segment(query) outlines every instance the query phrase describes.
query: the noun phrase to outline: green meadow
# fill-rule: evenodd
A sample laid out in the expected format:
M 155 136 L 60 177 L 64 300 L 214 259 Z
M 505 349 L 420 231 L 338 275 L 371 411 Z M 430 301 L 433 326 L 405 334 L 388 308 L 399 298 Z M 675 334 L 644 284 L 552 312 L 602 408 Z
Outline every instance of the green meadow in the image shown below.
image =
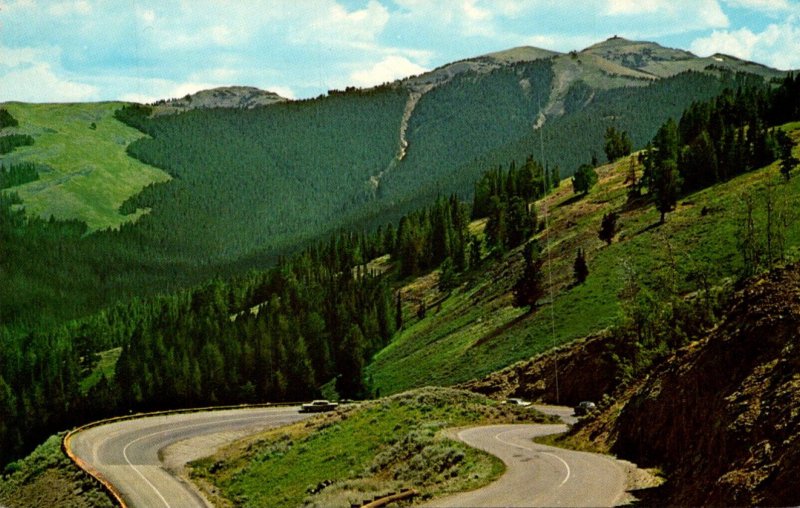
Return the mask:
M 142 137 L 142 133 L 116 120 L 112 113 L 122 105 L 121 102 L 75 104 L 31 104 L 9 103 L 2 105 L 19 121 L 19 126 L 9 130 L 34 136 L 33 146 L 20 147 L 0 159 L 2 163 L 26 162 L 35 163 L 39 171 L 39 180 L 12 188 L 22 199 L 27 213 L 47 219 L 51 217 L 62 220 L 76 219 L 87 223 L 91 231 L 118 227 L 124 223 L 136 220 L 146 209 L 129 215 L 122 215 L 119 210 L 121 204 L 151 183 L 168 181 L 170 177 L 164 171 L 142 163 L 126 154 L 128 144 Z

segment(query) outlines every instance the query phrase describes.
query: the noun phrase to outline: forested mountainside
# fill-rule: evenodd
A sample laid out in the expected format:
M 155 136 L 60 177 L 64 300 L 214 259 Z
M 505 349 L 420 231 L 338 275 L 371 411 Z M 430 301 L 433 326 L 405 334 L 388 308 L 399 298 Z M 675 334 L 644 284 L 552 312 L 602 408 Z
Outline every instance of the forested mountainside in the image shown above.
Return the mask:
M 646 174 L 632 207 L 650 212 L 661 169 L 681 164 L 674 120 L 683 108 L 728 86 L 733 89 L 720 104 L 736 109 L 754 104 L 752 112 L 724 119 L 737 125 L 708 147 L 723 154 L 733 138 L 749 145 L 732 155 L 745 172 L 778 157 L 772 112 L 785 91 L 795 119 L 797 81 L 767 82 L 758 76 L 714 68 L 657 79 L 589 54 L 560 55 L 524 51 L 460 62 L 420 77 L 367 90 L 332 91 L 325 97 L 249 109 L 201 108 L 174 115 L 151 116 L 151 106 L 115 104 L 55 106 L 8 105 L 2 134 L 13 145 L 3 159 L 4 180 L 12 184 L 0 194 L 0 338 L 4 362 L 0 366 L 0 406 L 5 424 L 0 429 L 7 459 L 17 455 L 48 433 L 86 417 L 139 408 L 311 396 L 331 381 L 344 394 L 364 395 L 374 388 L 394 392 L 409 379 L 391 379 L 403 365 L 391 356 L 415 347 L 416 331 L 405 320 L 426 323 L 427 300 L 393 292 L 400 279 L 440 268 L 444 294 L 483 273 L 503 280 L 491 290 L 535 310 L 542 294 L 515 288 L 520 264 L 531 282 L 541 275 L 542 251 L 528 244 L 521 264 L 519 245 L 548 230 L 549 218 L 538 216 L 530 205 L 557 186 L 571 156 L 590 175 L 610 132 L 624 132 L 639 148 L 652 138 L 655 145 L 629 167 Z M 534 350 L 522 347 L 512 322 L 510 340 L 496 328 L 467 353 L 479 355 L 456 357 L 445 373 L 439 354 L 419 362 L 430 367 L 421 380 L 449 383 L 501 367 Z M 32 214 L 36 187 L 63 191 L 72 213 L 56 220 Z M 116 227 L 89 227 L 83 206 L 105 194 L 130 221 L 104 209 L 101 219 Z M 389 254 L 388 282 L 363 267 L 371 258 Z M 608 199 L 582 201 L 577 197 L 565 199 L 562 208 L 583 210 L 587 201 L 593 217 Z M 586 330 L 585 323 L 566 320 L 558 340 L 566 341 Z M 468 225 L 461 200 L 474 195 L 474 218 L 485 217 L 486 224 Z M 588 286 L 570 287 L 559 274 L 555 288 L 566 291 L 565 305 Z M 610 320 L 617 301 L 603 284 L 601 308 Z M 562 172 L 541 146 L 564 146 Z M 696 188 L 733 177 L 739 170 L 696 181 Z M 458 319 L 472 319 L 497 309 L 476 307 Z M 123 149 L 139 160 L 131 167 L 117 159 Z M 608 190 L 615 203 L 628 192 L 619 186 Z M 513 264 L 490 264 L 510 251 Z M 49 112 L 57 111 L 59 125 L 47 126 Z M 769 148 L 755 157 L 758 138 Z M 562 267 L 571 264 L 571 252 L 557 261 Z M 388 343 L 369 370 L 366 362 Z M 564 246 L 576 246 L 569 230 Z M 267 375 L 253 365 L 272 365 Z M 691 124 L 713 131 L 701 119 Z M 644 229 L 650 215 L 636 218 Z M 731 255 L 725 242 L 721 258 Z M 389 342 L 399 327 L 404 334 Z M 91 158 L 92 168 L 78 163 Z M 492 317 L 508 318 L 515 310 Z

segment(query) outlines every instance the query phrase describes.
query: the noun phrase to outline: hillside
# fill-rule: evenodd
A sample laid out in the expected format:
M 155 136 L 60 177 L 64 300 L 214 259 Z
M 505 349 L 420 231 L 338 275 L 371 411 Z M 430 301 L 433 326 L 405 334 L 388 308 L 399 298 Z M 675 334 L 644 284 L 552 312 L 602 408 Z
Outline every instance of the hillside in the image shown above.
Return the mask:
M 0 156 L 0 162 L 7 165 L 21 162 L 34 163 L 40 179 L 11 189 L 22 198 L 27 214 L 45 219 L 52 217 L 59 220 L 79 219 L 87 224 L 90 231 L 119 228 L 122 224 L 136 221 L 147 209 L 134 210 L 129 214 L 122 214 L 119 209 L 122 203 L 150 184 L 169 181 L 170 176 L 162 170 L 142 163 L 129 157 L 126 151 L 127 146 L 143 137 L 142 133 L 118 121 L 113 114 L 123 103 L 69 104 L 33 104 L 9 103 L 3 105 L 20 123 L 15 132 L 32 135 L 36 142 L 31 146 L 18 148 L 8 155 Z
M 34 143 L 0 157 L 0 163 L 39 163 L 40 180 L 3 191 L 7 197 L 16 192 L 27 215 L 70 222 L 45 225 L 46 250 L 54 262 L 27 258 L 21 245 L 3 273 L 3 285 L 17 295 L 10 309 L 1 309 L 9 322 L 28 330 L 38 322 L 86 315 L 118 300 L 164 292 L 272 265 L 277 258 L 338 229 L 374 229 L 451 192 L 468 198 L 474 182 L 488 169 L 533 156 L 566 176 L 603 149 L 603 134 L 609 125 L 627 131 L 636 147 L 644 146 L 667 117 L 677 117 L 691 102 L 710 98 L 725 89 L 760 84 L 777 72 L 751 65 L 756 74 L 734 74 L 711 68 L 658 78 L 591 52 L 564 55 L 527 46 L 460 61 L 422 75 L 368 90 L 333 91 L 314 100 L 281 101 L 271 93 L 240 87 L 211 90 L 154 107 L 180 108 L 181 114 L 121 117 L 147 135 L 143 137 L 110 115 L 120 104 L 31 105 L 9 104 L 8 109 L 20 119 L 19 132 L 32 134 Z M 40 234 L 29 224 L 13 234 L 29 238 Z M 644 44 L 627 52 L 651 50 L 656 46 Z M 74 237 L 80 222 L 88 223 L 88 229 Z
M 738 242 L 744 210 L 743 196 L 752 196 L 759 225 L 765 221 L 763 203 L 768 195 L 790 209 L 796 206 L 800 191 L 798 178 L 782 184 L 777 163 L 682 198 L 666 223 L 658 226 L 658 212 L 651 206 L 628 206 L 625 174 L 631 162 L 627 159 L 598 168 L 599 184 L 585 197 L 580 199 L 566 183 L 536 205 L 540 218 L 549 224 L 536 236 L 543 249 L 545 296 L 534 314 L 513 306 L 511 288 L 523 268 L 520 248 L 499 262 L 490 264 L 450 293 L 438 293 L 436 272 L 401 289 L 407 316 L 414 316 L 421 301 L 432 307 L 423 319 L 408 318 L 403 329 L 384 350 L 377 354 L 366 370 L 381 395 L 429 384 L 449 385 L 480 377 L 558 345 L 599 332 L 617 322 L 621 315 L 620 294 L 629 279 L 657 294 L 667 279 L 680 295 L 699 290 L 697 275 L 715 285 L 741 272 L 743 263 Z M 597 236 L 603 214 L 618 211 L 621 228 L 614 242 L 607 246 Z M 578 247 L 586 252 L 590 275 L 584 284 L 573 285 L 573 263 Z M 789 258 L 797 257 L 800 238 L 800 224 L 792 220 L 784 234 Z M 484 222 L 473 223 L 474 231 L 482 231 Z
M 619 384 L 620 363 L 612 355 L 621 337 L 606 333 L 581 340 L 468 383 L 461 387 L 499 399 L 512 396 L 554 403 L 576 404 L 583 400 L 600 401 L 601 411 L 581 421 L 557 444 L 612 453 L 645 466 L 659 468 L 668 479 L 663 486 L 646 493 L 643 502 L 649 505 L 731 506 L 736 505 L 795 506 L 800 500 L 792 484 L 800 470 L 797 440 L 800 433 L 796 337 L 800 324 L 800 265 L 795 264 L 746 281 L 721 309 L 722 323 L 660 361 L 658 365 L 626 383 Z
M 740 505 L 787 506 L 800 504 L 795 482 L 800 470 L 800 430 L 797 365 L 800 360 L 796 340 L 800 324 L 800 265 L 794 264 L 767 276 L 751 279 L 736 294 L 721 324 L 706 336 L 680 350 L 623 393 L 596 417 L 586 420 L 572 432 L 573 439 L 588 440 L 626 458 L 663 469 L 669 479 L 651 501 L 675 505 Z

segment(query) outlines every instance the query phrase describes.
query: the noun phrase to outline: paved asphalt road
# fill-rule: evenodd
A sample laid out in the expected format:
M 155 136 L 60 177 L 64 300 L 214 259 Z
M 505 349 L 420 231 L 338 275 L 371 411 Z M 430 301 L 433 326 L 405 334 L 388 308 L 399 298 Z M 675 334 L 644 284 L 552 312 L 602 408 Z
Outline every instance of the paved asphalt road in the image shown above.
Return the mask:
M 253 408 L 155 416 L 112 423 L 92 428 L 79 433 L 72 438 L 73 452 L 101 472 L 119 490 L 130 507 L 154 508 L 207 507 L 207 503 L 195 489 L 167 471 L 160 460 L 159 452 L 176 443 L 216 434 L 254 433 L 267 428 L 289 424 L 311 416 L 298 413 L 298 407 L 282 407 L 278 408 Z M 211 449 L 203 455 L 202 450 L 197 456 L 209 455 L 215 450 Z
M 611 458 L 595 454 L 572 451 L 537 444 L 530 441 L 533 437 L 566 431 L 566 425 L 556 424 L 552 425 L 504 425 L 469 428 L 460 432 L 457 437 L 469 445 L 486 451 L 500 458 L 508 466 L 505 474 L 495 482 L 481 489 L 433 501 L 429 506 L 444 507 L 526 507 L 549 506 L 614 506 L 624 499 L 626 487 L 625 471 Z

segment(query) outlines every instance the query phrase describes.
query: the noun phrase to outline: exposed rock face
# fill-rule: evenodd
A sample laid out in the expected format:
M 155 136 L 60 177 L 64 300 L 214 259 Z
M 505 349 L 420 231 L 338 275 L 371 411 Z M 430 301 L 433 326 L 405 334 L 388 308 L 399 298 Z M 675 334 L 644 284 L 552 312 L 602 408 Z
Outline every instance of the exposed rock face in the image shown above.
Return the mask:
M 653 371 L 649 377 L 620 397 L 617 404 L 577 430 L 577 435 L 609 443 L 612 451 L 641 465 L 661 466 L 670 478 L 657 501 L 681 505 L 800 505 L 797 481 L 800 476 L 800 320 L 800 265 L 795 265 L 753 282 L 738 293 L 723 323 L 707 337 L 684 348 Z
M 623 390 L 615 390 L 615 368 L 608 353 L 609 336 L 594 336 L 461 386 L 497 398 L 515 396 L 555 403 L 554 371 L 558 362 L 560 403 L 573 404 L 580 400 L 601 400 L 603 394 L 616 392 L 616 399 L 595 417 L 580 422 L 571 433 L 644 467 L 661 467 L 669 477 L 667 483 L 645 499 L 646 504 L 692 505 L 765 505 L 800 506 L 800 489 L 796 488 L 800 473 L 800 263 L 752 281 L 736 293 L 724 321 L 706 337 L 688 345 Z
M 204 108 L 228 108 L 247 109 L 286 101 L 286 99 L 274 93 L 253 87 L 239 86 L 231 86 L 205 90 L 177 99 L 162 101 L 156 105 L 156 109 L 163 109 L 163 112 L 176 111 Z
M 535 401 L 573 405 L 584 400 L 599 401 L 603 396 L 614 392 L 616 370 L 607 351 L 608 336 L 602 334 L 571 343 L 567 346 L 516 364 L 490 375 L 483 379 L 465 383 L 460 387 L 499 399 L 510 397 L 519 397 Z

